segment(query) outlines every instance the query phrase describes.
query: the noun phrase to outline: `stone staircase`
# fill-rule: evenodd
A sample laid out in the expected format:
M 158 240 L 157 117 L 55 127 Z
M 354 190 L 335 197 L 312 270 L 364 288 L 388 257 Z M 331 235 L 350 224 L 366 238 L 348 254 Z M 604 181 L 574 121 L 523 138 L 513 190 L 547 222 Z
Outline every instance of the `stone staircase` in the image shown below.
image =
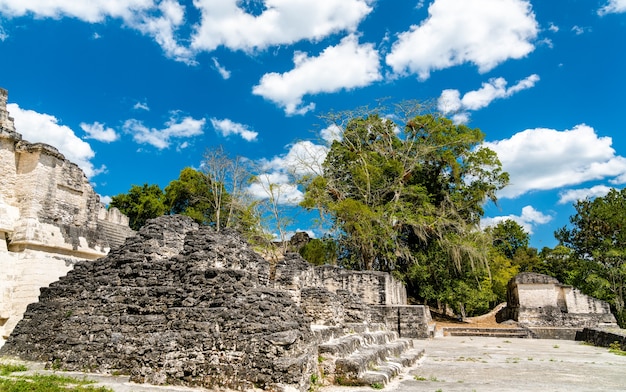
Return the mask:
M 129 228 L 103 220 L 98 220 L 98 229 L 108 245 L 112 249 L 122 245 L 125 242 L 126 238 L 134 234 L 133 230 Z
M 332 327 L 313 326 L 312 328 L 319 342 L 318 353 L 318 361 L 320 372 L 325 383 L 355 386 L 363 385 L 384 386 L 395 376 L 403 372 L 405 368 L 413 366 L 424 354 L 424 350 L 415 346 L 414 339 L 400 338 L 396 332 L 387 330 L 384 325 L 348 324 L 342 328 Z

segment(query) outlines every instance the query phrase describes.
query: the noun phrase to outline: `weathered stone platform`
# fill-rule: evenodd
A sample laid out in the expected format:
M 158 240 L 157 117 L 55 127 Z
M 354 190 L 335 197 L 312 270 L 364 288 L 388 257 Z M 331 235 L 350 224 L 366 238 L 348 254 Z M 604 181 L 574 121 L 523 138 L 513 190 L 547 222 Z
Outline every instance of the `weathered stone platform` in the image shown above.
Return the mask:
M 404 366 L 414 363 L 421 354 L 411 338 L 401 338 L 397 330 L 388 328 L 389 320 L 380 315 L 380 308 L 396 309 L 399 305 L 369 305 L 361 298 L 384 298 L 371 294 L 397 290 L 390 298 L 401 298 L 403 287 L 394 283 L 392 289 L 384 288 L 378 273 L 358 273 L 348 280 L 362 291 L 353 293 L 337 283 L 345 281 L 349 271 L 342 271 L 335 280 L 329 278 L 327 271 L 321 274 L 298 256 L 290 255 L 275 271 L 276 279 L 271 280 L 269 263 L 254 251 L 235 232 L 218 232 L 182 216 L 164 216 L 151 221 L 121 247 L 99 260 L 78 262 L 66 276 L 43 290 L 38 302 L 30 305 L 0 353 L 28 360 L 41 361 L 62 369 L 128 374 L 133 382 L 247 390 L 256 388 L 279 391 L 308 390 L 312 380 L 321 378 L 318 360 L 323 351 L 341 341 L 352 341 L 352 351 L 334 354 L 332 366 L 334 373 L 326 373 L 330 381 L 357 383 L 385 383 Z M 427 308 L 417 307 L 422 318 L 415 317 L 398 324 L 398 311 L 392 322 L 410 332 L 413 320 L 414 335 L 424 335 L 430 316 Z M 325 326 L 311 329 L 312 320 L 324 322 Z M 333 293 L 319 282 L 332 283 Z M 330 301 L 313 301 L 321 295 Z

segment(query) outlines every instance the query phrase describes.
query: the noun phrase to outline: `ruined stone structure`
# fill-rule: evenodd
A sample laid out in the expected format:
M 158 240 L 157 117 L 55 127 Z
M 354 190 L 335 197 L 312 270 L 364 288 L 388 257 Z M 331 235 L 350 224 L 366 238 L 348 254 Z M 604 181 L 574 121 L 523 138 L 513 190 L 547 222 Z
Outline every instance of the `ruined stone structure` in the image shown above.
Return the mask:
M 508 283 L 506 317 L 516 321 L 521 325 L 533 330 L 541 337 L 561 337 L 548 335 L 559 329 L 569 331 L 568 336 L 573 339 L 577 331 L 582 331 L 585 327 L 616 326 L 616 319 L 612 314 L 608 303 L 588 296 L 571 286 L 561 284 L 556 278 L 536 273 L 527 272 L 519 274 Z
M 8 91 L 0 88 L 0 347 L 20 319 L 28 304 L 37 300 L 40 287 L 44 287 L 67 273 L 77 261 L 88 259 L 92 260 L 104 256 L 112 248 L 119 245 L 133 232 L 128 226 L 128 219 L 116 209 L 106 210 L 93 190 L 82 170 L 63 156 L 56 148 L 42 143 L 29 143 L 16 131 L 13 120 L 6 109 Z
M 402 286 L 379 273 L 352 273 L 332 267 L 313 267 L 296 254 L 290 254 L 274 268 L 234 232 L 215 230 L 182 216 L 165 216 L 150 221 L 135 236 L 100 260 L 78 262 L 72 271 L 42 291 L 39 302 L 31 305 L 0 353 L 19 356 L 24 359 L 45 361 L 63 369 L 129 373 L 132 381 L 141 382 L 249 390 L 255 388 L 280 391 L 308 391 L 312 378 L 320 378 L 320 365 L 327 380 L 355 384 L 384 383 L 403 366 L 414 364 L 424 351 L 414 347 L 412 339 L 398 338 L 399 308 L 412 308 L 396 302 L 406 295 Z M 412 317 L 402 321 L 407 335 L 426 336 L 430 314 L 427 308 L 417 305 Z M 382 308 L 388 308 L 395 319 L 388 322 Z

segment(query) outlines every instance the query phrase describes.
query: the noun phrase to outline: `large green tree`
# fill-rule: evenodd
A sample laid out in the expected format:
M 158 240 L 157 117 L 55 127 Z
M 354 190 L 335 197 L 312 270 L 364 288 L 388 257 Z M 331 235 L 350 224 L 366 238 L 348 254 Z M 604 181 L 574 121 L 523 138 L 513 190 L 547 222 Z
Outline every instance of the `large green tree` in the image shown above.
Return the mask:
M 504 173 L 495 153 L 481 145 L 484 136 L 480 130 L 452 123 L 449 119 L 433 114 L 415 116 L 400 124 L 372 112 L 346 121 L 341 140 L 333 141 L 323 166 L 323 173 L 308 184 L 302 205 L 307 208 L 319 208 L 330 214 L 339 233 L 340 254 L 345 265 L 359 269 L 373 269 L 389 271 L 404 279 L 418 278 L 418 271 L 434 278 L 428 281 L 420 279 L 413 288 L 420 297 L 454 302 L 453 295 L 444 293 L 453 281 L 467 281 L 475 290 L 480 291 L 487 266 L 487 248 L 477 225 L 483 213 L 483 205 L 486 199 L 496 200 L 496 192 L 508 183 L 508 175 Z M 466 290 L 459 285 L 456 298 L 461 298 Z
M 145 224 L 147 220 L 163 215 L 169 210 L 165 204 L 165 197 L 163 192 L 159 186 L 155 184 L 145 184 L 141 186 L 132 185 L 128 193 L 113 196 L 110 206 L 118 209 L 129 218 L 129 225 L 132 229 L 137 230 Z
M 577 270 L 584 273 L 577 274 L 582 278 L 580 282 L 582 289 L 589 294 L 608 301 L 614 309 L 618 320 L 622 326 L 626 325 L 625 299 L 626 267 L 626 189 L 619 190 L 613 189 L 605 196 L 592 199 L 579 200 L 575 205 L 576 214 L 570 217 L 571 227 L 564 227 L 555 232 L 555 237 L 559 240 L 560 244 L 570 248 L 578 259 Z

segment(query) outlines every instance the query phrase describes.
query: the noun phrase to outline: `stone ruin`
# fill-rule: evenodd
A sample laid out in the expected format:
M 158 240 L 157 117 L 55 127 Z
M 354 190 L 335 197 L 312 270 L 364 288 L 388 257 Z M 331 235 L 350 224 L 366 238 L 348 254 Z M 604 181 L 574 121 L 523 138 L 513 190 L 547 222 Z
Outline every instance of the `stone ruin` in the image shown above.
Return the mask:
M 256 388 L 281 391 L 293 390 L 306 391 L 322 372 L 334 382 L 355 384 L 381 380 L 385 382 L 403 366 L 413 364 L 423 351 L 413 348 L 412 337 L 429 337 L 430 315 L 427 307 L 405 305 L 406 293 L 403 286 L 387 274 L 378 272 L 351 272 L 332 266 L 314 267 L 295 254 L 291 254 L 273 267 L 236 234 L 229 231 L 218 232 L 182 216 L 164 216 L 151 221 L 121 247 L 100 260 L 79 262 L 65 277 L 43 289 L 38 303 L 32 303 L 0 352 L 29 360 L 43 361 L 60 369 L 129 374 L 134 382 L 248 390 Z M 388 375 L 370 370 L 374 366 L 390 369 Z M 351 347 L 345 356 L 341 353 Z
M 507 295 L 507 306 L 499 317 L 504 320 L 510 319 L 531 330 L 537 337 L 574 339 L 576 334 L 585 328 L 616 327 L 616 320 L 607 302 L 596 299 L 586 295 L 571 286 L 562 284 L 555 278 L 541 274 L 529 272 L 519 274 L 509 281 Z
M 0 88 L 0 257 L 0 347 L 21 318 L 28 304 L 36 301 L 41 287 L 45 287 L 67 273 L 77 261 L 88 259 L 92 260 L 105 256 L 110 249 L 120 245 L 133 232 L 128 225 L 128 218 L 115 209 L 107 210 L 101 203 L 82 170 L 75 164 L 69 161 L 54 147 L 41 143 L 28 143 L 15 129 L 14 122 L 6 108 L 8 92 Z

